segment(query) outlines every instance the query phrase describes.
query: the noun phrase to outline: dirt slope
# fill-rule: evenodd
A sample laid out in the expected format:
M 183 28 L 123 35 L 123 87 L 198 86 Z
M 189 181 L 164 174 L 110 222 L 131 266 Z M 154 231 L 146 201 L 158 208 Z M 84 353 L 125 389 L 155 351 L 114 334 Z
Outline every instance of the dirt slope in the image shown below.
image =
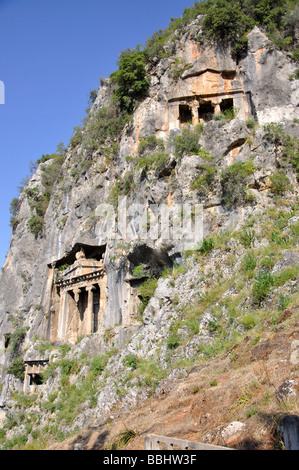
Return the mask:
M 150 433 L 227 446 L 238 449 L 255 450 L 265 450 L 284 449 L 284 443 L 277 429 L 282 418 L 288 414 L 298 414 L 299 380 L 299 366 L 294 346 L 299 337 L 298 307 L 284 311 L 276 331 L 269 331 L 261 343 L 253 344 L 252 339 L 248 337 L 221 357 L 192 368 L 182 378 L 174 380 L 165 380 L 156 392 L 155 396 L 139 404 L 135 409 L 125 413 L 115 412 L 104 426 L 87 429 L 61 443 L 55 443 L 48 449 L 55 450 L 101 450 L 116 447 L 121 433 L 127 430 L 136 432 L 136 437 L 126 446 L 120 443 L 118 449 L 143 450 L 145 436 Z

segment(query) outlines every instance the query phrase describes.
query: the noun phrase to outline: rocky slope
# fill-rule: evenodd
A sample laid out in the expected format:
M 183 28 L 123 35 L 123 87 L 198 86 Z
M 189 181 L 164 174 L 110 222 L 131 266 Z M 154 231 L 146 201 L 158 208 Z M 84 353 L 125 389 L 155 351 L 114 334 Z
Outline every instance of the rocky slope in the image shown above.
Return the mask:
M 145 433 L 153 432 L 239 447 L 271 449 L 283 444 L 277 436 L 277 427 L 282 416 L 297 413 L 298 385 L 297 345 L 298 335 L 298 164 L 299 90 L 295 64 L 288 53 L 278 50 L 257 26 L 247 35 L 248 51 L 236 60 L 229 48 L 200 39 L 202 19 L 201 15 L 166 43 L 164 56 L 155 59 L 148 69 L 150 80 L 148 91 L 129 118 L 119 112 L 113 100 L 114 80 L 103 80 L 83 125 L 77 128 L 67 149 L 58 149 L 56 154 L 41 159 L 34 174 L 22 191 L 14 212 L 10 252 L 1 273 L 0 294 L 1 387 L 0 436 L 1 448 L 43 448 L 87 428 L 60 448 L 105 448 L 115 445 L 123 424 L 134 430 L 136 439 L 130 446 L 141 449 Z M 104 274 L 96 331 L 81 325 L 82 311 L 74 289 L 68 298 L 71 321 L 65 320 L 62 289 L 73 281 L 72 271 L 87 262 Z M 172 215 L 179 208 L 180 216 L 189 209 L 196 220 L 196 206 L 201 211 L 194 245 L 187 244 L 191 226 L 180 232 Z M 158 223 L 157 212 L 163 209 L 162 216 L 171 219 L 170 232 L 154 231 Z M 24 364 L 31 369 L 30 389 L 24 389 Z M 116 205 L 125 196 L 128 209 L 126 224 L 120 225 L 125 208 Z M 236 420 L 239 424 L 232 436 L 227 427 Z M 278 392 L 287 380 L 290 386 L 281 397 Z M 153 230 L 150 236 L 143 231 L 149 225 Z

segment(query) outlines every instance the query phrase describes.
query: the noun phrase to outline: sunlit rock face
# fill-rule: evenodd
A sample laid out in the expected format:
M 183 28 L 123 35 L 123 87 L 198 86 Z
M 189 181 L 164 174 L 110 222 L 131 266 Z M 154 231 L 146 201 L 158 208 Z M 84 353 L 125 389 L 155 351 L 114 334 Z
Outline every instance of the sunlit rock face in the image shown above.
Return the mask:
M 37 236 L 27 227 L 32 211 L 26 189 L 43 189 L 42 169 L 50 162 L 41 163 L 21 194 L 17 226 L 13 232 L 10 250 L 1 274 L 0 291 L 0 364 L 2 368 L 2 401 L 8 394 L 8 381 L 14 381 L 3 372 L 10 361 L 7 344 L 8 336 L 20 326 L 27 328 L 21 351 L 31 347 L 36 337 L 52 342 L 75 344 L 81 336 L 90 336 L 94 350 L 105 351 L 103 338 L 107 330 L 114 329 L 114 343 L 121 347 L 143 324 L 138 313 L 139 304 L 138 287 L 144 279 L 133 274 L 134 268 L 142 265 L 157 276 L 167 267 L 180 262 L 185 246 L 185 238 L 174 228 L 173 212 L 182 213 L 184 206 L 190 204 L 193 217 L 195 204 L 202 206 L 197 236 L 203 237 L 240 226 L 247 214 L 253 211 L 252 206 L 241 204 L 237 207 L 227 208 L 223 201 L 220 176 L 222 170 L 237 162 L 254 162 L 255 168 L 248 183 L 258 208 L 268 205 L 269 176 L 276 164 L 276 148 L 265 141 L 264 124 L 282 123 L 289 134 L 296 135 L 299 115 L 299 101 L 298 80 L 288 79 L 296 68 L 286 54 L 273 48 L 264 34 L 257 27 L 248 34 L 249 45 L 248 53 L 237 61 L 228 48 L 197 42 L 199 26 L 195 20 L 183 37 L 174 41 L 173 54 L 160 60 L 151 70 L 151 83 L 147 97 L 140 103 L 119 137 L 119 146 L 112 162 L 103 153 L 94 149 L 91 164 L 78 174 L 78 167 L 86 156 L 86 149 L 79 143 L 75 148 L 69 147 L 44 216 L 43 232 Z M 151 136 L 162 140 L 169 158 L 158 168 L 140 168 L 134 160 L 138 155 L 140 141 Z M 211 156 L 188 153 L 178 158 L 172 140 L 190 126 L 194 129 L 198 125 L 202 128 L 198 138 L 200 146 Z M 215 178 L 212 186 L 203 195 L 191 187 L 194 178 L 204 166 L 215 167 Z M 132 189 L 126 193 L 126 206 L 116 208 L 111 199 L 111 191 L 119 180 L 128 174 Z M 113 88 L 108 80 L 104 80 L 90 114 L 110 106 Z M 171 219 L 170 230 L 163 232 L 156 213 Z M 151 218 L 156 220 L 152 234 L 142 237 L 146 225 Z M 260 126 L 254 133 L 247 125 L 248 120 L 255 120 Z M 294 175 L 290 171 L 289 176 L 295 190 L 292 197 L 296 197 L 297 185 Z M 230 121 L 220 117 L 234 108 Z M 114 145 L 110 139 L 106 147 Z

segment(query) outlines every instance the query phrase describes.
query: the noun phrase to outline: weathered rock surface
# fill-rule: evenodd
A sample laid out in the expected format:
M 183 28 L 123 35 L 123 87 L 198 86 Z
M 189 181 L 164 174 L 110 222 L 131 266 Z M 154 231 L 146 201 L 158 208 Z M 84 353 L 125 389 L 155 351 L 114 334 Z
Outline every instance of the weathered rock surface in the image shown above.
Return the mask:
M 175 39 L 173 56 L 162 58 L 152 69 L 149 95 L 137 108 L 120 135 L 118 152 L 110 163 L 101 150 L 94 150 L 91 158 L 83 144 L 69 147 L 44 216 L 42 234 L 36 236 L 27 225 L 33 210 L 27 190 L 43 189 L 43 171 L 51 162 L 41 163 L 21 195 L 18 213 L 18 224 L 12 234 L 11 247 L 0 278 L 0 364 L 1 368 L 0 421 L 14 408 L 12 394 L 23 389 L 22 381 L 6 371 L 13 359 L 9 342 L 20 328 L 26 328 L 26 333 L 19 345 L 19 355 L 30 364 L 41 359 L 43 342 L 52 341 L 57 349 L 67 340 L 71 345 L 65 360 L 104 355 L 113 348 L 117 350 L 105 365 L 105 373 L 96 379 L 96 391 L 92 410 L 86 405 L 70 425 L 64 425 L 69 432 L 94 424 L 102 425 L 118 406 L 125 412 L 150 396 L 147 386 L 140 392 L 138 377 L 133 379 L 129 386 L 117 382 L 128 375 L 127 358 L 132 356 L 140 360 L 158 360 L 161 371 L 168 369 L 170 349 L 176 350 L 176 340 L 184 340 L 184 359 L 193 360 L 203 347 L 212 347 L 220 316 L 236 321 L 227 304 L 209 304 L 205 296 L 212 275 L 219 280 L 232 278 L 246 253 L 243 245 L 232 238 L 223 251 L 216 248 L 205 263 L 188 262 L 186 270 L 175 278 L 161 276 L 141 318 L 137 309 L 140 302 L 138 290 L 143 277 L 133 275 L 133 268 L 143 265 L 157 278 L 165 268 L 183 264 L 184 250 L 183 239 L 159 234 L 151 240 L 142 241 L 140 233 L 149 220 L 142 219 L 142 208 L 164 204 L 166 208 L 189 203 L 203 205 L 202 232 L 203 237 L 249 228 L 244 225 L 249 217 L 259 219 L 259 225 L 254 228 L 259 236 L 255 246 L 262 245 L 267 233 L 262 223 L 263 213 L 273 206 L 271 175 L 280 167 L 280 148 L 269 138 L 265 124 L 282 123 L 284 132 L 293 137 L 298 136 L 299 102 L 298 80 L 289 80 L 296 67 L 287 54 L 273 48 L 258 27 L 248 34 L 249 48 L 247 55 L 237 63 L 228 49 L 198 43 L 192 38 L 199 27 L 196 20 L 182 39 Z M 240 187 L 240 203 L 233 207 L 228 206 L 223 198 L 222 171 L 236 163 L 251 163 L 253 168 L 246 183 L 251 195 L 245 198 Z M 124 237 L 120 226 L 113 229 L 111 219 L 105 219 L 102 204 L 115 215 L 110 191 L 129 174 L 130 190 L 126 194 L 131 210 L 129 227 L 136 237 Z M 169 157 L 163 167 L 137 169 L 138 146 L 143 138 L 154 137 L 163 141 Z M 208 153 L 177 155 L 173 144 L 175 136 L 183 136 L 189 119 L 193 130 L 200 124 L 199 146 Z M 271 272 L 275 273 L 298 264 L 298 250 L 293 246 L 282 251 Z M 109 80 L 104 80 L 89 116 L 110 105 L 113 90 Z M 190 185 L 210 167 L 216 171 L 213 184 L 205 190 L 204 196 Z M 285 193 L 288 206 L 295 205 L 298 197 L 298 182 L 289 161 L 284 168 L 293 189 Z M 88 284 L 86 280 L 100 275 L 99 262 L 106 282 L 96 281 L 99 286 L 96 320 L 86 326 L 85 321 L 95 304 L 95 284 Z M 44 396 L 50 401 L 59 390 L 62 374 L 48 377 L 48 384 L 42 385 Z M 197 324 L 187 323 L 182 315 L 192 306 L 195 312 L 196 301 L 200 307 L 206 301 L 207 306 Z M 89 271 L 68 275 L 76 266 L 80 250 L 84 252 L 81 259 L 89 261 Z M 256 351 L 254 360 L 263 359 L 271 352 L 271 343 Z M 246 317 L 250 302 L 250 294 L 235 307 Z M 177 61 L 189 65 L 178 79 L 173 79 Z M 286 281 L 286 295 L 293 295 L 298 282 L 292 278 Z M 227 120 L 221 115 L 226 106 L 235 106 L 235 116 Z M 228 440 L 244 430 L 234 425 L 233 435 L 228 427 L 222 437 Z M 237 295 L 235 286 L 227 285 L 223 292 L 223 298 Z M 173 381 L 186 371 L 178 365 L 172 372 Z M 289 235 L 298 221 L 298 215 L 288 219 Z M 44 414 L 44 426 L 56 418 Z M 239 320 L 238 330 L 243 331 L 247 322 Z M 149 388 L 150 380 L 143 371 L 142 379 Z M 88 375 L 88 366 L 80 372 L 85 379 Z M 228 253 L 235 257 L 233 267 L 227 257 Z M 181 353 L 174 352 L 174 359 L 181 360 Z M 119 209 L 118 223 L 125 212 Z M 46 358 L 55 362 L 54 352 Z M 107 148 L 116 143 L 107 140 Z

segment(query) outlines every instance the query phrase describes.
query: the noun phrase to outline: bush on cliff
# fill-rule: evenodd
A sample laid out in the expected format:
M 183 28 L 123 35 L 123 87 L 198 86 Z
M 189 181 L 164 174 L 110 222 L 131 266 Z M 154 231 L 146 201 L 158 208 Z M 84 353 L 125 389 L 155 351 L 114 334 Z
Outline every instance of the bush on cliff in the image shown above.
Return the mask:
M 150 81 L 145 68 L 146 65 L 144 52 L 138 47 L 133 50 L 128 49 L 122 52 L 119 59 L 118 64 L 119 68 L 111 74 L 111 82 L 116 85 L 116 89 L 114 91 L 114 96 L 118 102 L 121 110 L 131 114 L 140 100 L 145 97 L 149 87 Z
M 225 205 L 232 206 L 239 204 L 245 201 L 246 191 L 246 181 L 249 175 L 251 175 L 254 171 L 254 166 L 252 162 L 249 161 L 244 163 L 240 162 L 233 164 L 224 170 L 223 171 L 221 176 L 222 194 L 222 201 Z
M 232 1 L 222 0 L 216 1 L 208 1 L 206 6 L 210 6 L 207 11 L 203 21 L 203 29 L 205 34 L 210 38 L 216 40 L 221 40 L 234 41 L 239 37 L 243 35 L 246 31 L 251 29 L 254 25 L 253 19 L 246 15 L 242 9 L 241 2 L 234 0 Z

